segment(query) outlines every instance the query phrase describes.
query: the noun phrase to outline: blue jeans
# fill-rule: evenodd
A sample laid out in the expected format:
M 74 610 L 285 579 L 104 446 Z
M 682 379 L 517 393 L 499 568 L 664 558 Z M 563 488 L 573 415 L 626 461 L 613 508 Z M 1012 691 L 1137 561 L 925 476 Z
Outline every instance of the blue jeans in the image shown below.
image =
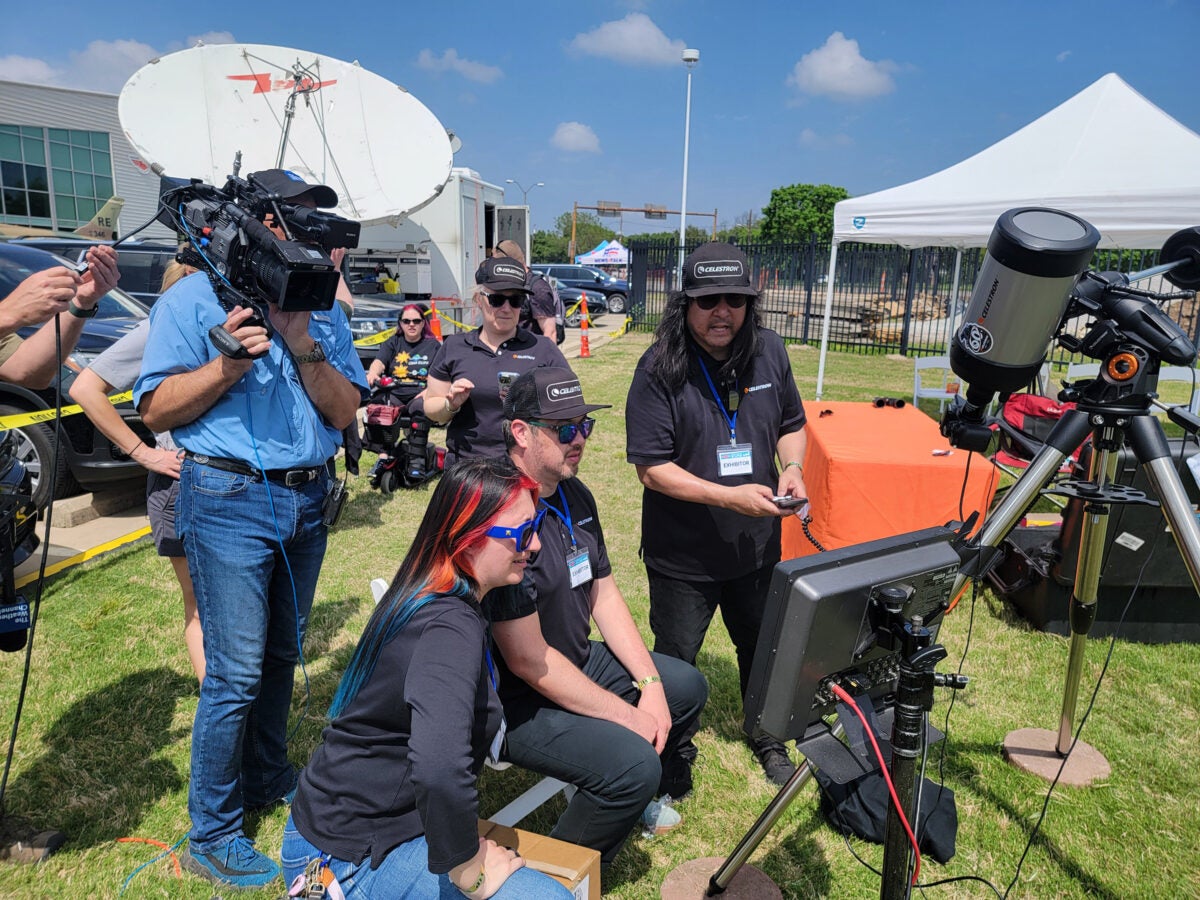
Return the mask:
M 423 835 L 402 844 L 388 853 L 377 869 L 372 869 L 369 857 L 359 864 L 331 858 L 328 864 L 348 900 L 369 900 L 373 898 L 395 898 L 399 900 L 461 900 L 464 896 L 445 874 L 435 875 L 428 870 L 428 847 Z M 572 893 L 550 877 L 524 866 L 509 876 L 493 897 L 499 900 L 571 900 Z M 285 882 L 288 886 L 297 875 L 302 874 L 311 860 L 324 854 L 300 834 L 289 816 L 282 839 L 281 857 Z
M 326 546 L 327 530 L 320 515 L 328 479 L 321 477 L 295 489 L 183 460 L 176 520 L 191 568 L 204 639 L 206 673 L 193 726 L 189 802 L 191 848 L 200 852 L 214 851 L 242 832 L 244 807 L 264 806 L 283 797 L 296 783 L 297 775 L 287 756 L 286 733 L 296 663 Z

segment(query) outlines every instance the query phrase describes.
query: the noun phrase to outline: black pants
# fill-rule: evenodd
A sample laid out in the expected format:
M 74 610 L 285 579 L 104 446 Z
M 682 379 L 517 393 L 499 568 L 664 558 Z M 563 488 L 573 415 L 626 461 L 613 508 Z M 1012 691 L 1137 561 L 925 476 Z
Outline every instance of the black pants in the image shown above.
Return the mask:
M 702 675 L 692 666 L 675 659 L 655 655 L 654 662 L 661 677 L 672 719 L 672 726 L 661 760 L 651 744 L 634 732 L 610 721 L 574 714 L 546 701 L 506 703 L 507 735 L 504 758 L 527 769 L 562 780 L 579 788 L 549 836 L 598 850 L 605 867 L 611 863 L 648 803 L 661 792 L 678 796 L 690 789 L 690 765 L 678 757 L 678 746 L 684 735 L 690 733 L 707 699 L 708 687 Z M 583 672 L 592 681 L 632 704 L 640 697 L 632 685 L 632 677 L 602 642 L 593 641 Z

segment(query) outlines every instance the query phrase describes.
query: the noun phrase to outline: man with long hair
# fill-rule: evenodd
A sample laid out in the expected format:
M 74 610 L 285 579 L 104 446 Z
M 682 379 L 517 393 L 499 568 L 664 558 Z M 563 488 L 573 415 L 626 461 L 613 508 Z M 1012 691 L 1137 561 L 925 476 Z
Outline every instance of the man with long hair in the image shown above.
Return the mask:
M 730 244 L 704 243 L 684 261 L 681 290 L 670 298 L 652 344 L 638 363 L 627 399 L 627 458 L 643 483 L 642 554 L 648 573 L 651 624 L 656 652 L 694 663 L 717 607 L 735 645 L 742 693 L 746 691 L 773 569 L 781 557 L 781 517 L 794 511 L 775 504 L 773 496 L 806 497 L 802 474 L 806 445 L 805 414 L 781 337 L 762 327 L 746 255 Z M 764 735 L 751 745 L 769 780 L 784 785 L 795 768 L 782 744 Z

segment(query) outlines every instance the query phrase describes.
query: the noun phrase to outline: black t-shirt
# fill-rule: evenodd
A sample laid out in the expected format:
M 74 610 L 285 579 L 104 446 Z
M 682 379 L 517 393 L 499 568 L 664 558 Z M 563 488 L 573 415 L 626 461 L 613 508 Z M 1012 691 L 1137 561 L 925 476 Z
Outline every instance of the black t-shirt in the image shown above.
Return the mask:
M 384 363 L 386 373 L 397 379 L 399 384 L 393 387 L 397 397 L 405 402 L 410 401 L 425 388 L 431 364 L 441 345 L 435 338 L 423 338 L 414 344 L 408 342 L 399 328 L 396 333 L 383 344 L 376 356 L 376 360 Z
M 740 373 L 736 385 L 717 382 L 719 364 L 689 340 L 688 380 L 678 393 L 669 392 L 648 370 L 654 348 L 642 355 L 633 377 L 626 404 L 627 461 L 646 466 L 672 462 L 699 478 L 725 485 L 756 483 L 775 489 L 778 481 L 775 452 L 779 437 L 802 429 L 806 418 L 784 344 L 774 331 L 759 329 L 760 348 L 750 373 Z M 726 581 L 779 561 L 780 553 L 780 518 L 750 517 L 727 509 L 681 501 L 649 488 L 643 490 L 642 551 L 646 567 L 667 576 L 692 581 Z M 730 444 L 730 428 L 697 362 L 702 356 L 722 400 L 734 389 L 739 397 L 736 424 L 737 442 L 752 444 L 752 473 L 720 477 L 716 447 Z
M 560 483 L 561 492 L 541 499 L 549 509 L 539 532 L 541 548 L 531 561 L 520 586 L 494 590 L 483 599 L 483 613 L 492 622 L 519 619 L 537 612 L 543 636 L 547 643 L 581 669 L 588 659 L 593 581 L 610 575 L 612 571 L 595 501 L 591 492 L 577 477 Z M 495 657 L 500 673 L 499 694 L 506 708 L 515 702 L 536 702 L 538 695 L 528 684 L 510 672 L 501 653 Z M 571 588 L 567 557 L 577 550 L 587 550 L 592 578 Z M 570 530 L 565 522 L 570 517 Z M 572 548 L 572 532 L 576 547 Z
M 557 318 L 557 305 L 553 291 L 548 281 L 539 273 L 530 270 L 527 274 L 526 285 L 533 291 L 522 306 L 518 325 L 537 334 L 541 334 L 541 328 L 536 319 L 547 317 Z
M 298 830 L 309 841 L 334 857 L 358 863 L 369 857 L 373 869 L 398 845 L 424 833 L 429 847 L 429 871 L 439 875 L 470 859 L 478 850 L 476 780 L 491 743 L 500 727 L 502 712 L 485 660 L 486 625 L 475 601 L 440 595 L 417 611 L 399 634 L 385 645 L 374 671 L 342 714 L 324 729 L 322 742 L 303 771 L 291 812 Z
M 516 335 L 494 352 L 481 341 L 477 331 L 451 335 L 446 338 L 430 369 L 431 377 L 451 383 L 460 378 L 468 378 L 475 386 L 466 402 L 448 424 L 446 435 L 447 452 L 446 467 L 463 458 L 504 456 L 505 450 L 501 427 L 503 419 L 503 399 L 511 382 L 524 372 L 540 366 L 569 366 L 561 352 L 552 340 L 519 328 Z

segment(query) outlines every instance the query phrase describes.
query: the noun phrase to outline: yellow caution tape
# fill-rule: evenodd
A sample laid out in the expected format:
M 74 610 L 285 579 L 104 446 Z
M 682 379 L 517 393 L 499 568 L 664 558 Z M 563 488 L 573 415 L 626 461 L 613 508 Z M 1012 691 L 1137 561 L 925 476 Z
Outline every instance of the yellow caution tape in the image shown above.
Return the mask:
M 627 315 L 621 326 L 611 333 L 610 338 L 614 339 L 624 335 L 627 331 L 633 321 L 632 317 L 628 316 Z
M 0 430 L 7 430 L 41 422 L 53 421 L 55 417 L 55 409 L 44 409 L 32 412 L 12 414 L 0 418 Z M 107 398 L 113 405 L 132 400 L 132 391 L 128 391 L 111 396 Z M 72 404 L 61 409 L 61 415 L 65 417 L 83 412 L 82 406 Z
M 355 340 L 353 345 L 361 347 L 372 346 L 383 343 L 396 333 L 396 328 L 392 327 L 366 337 Z
M 442 319 L 456 326 L 463 331 L 469 331 L 476 330 L 477 326 L 471 326 L 461 322 L 439 311 L 438 315 L 440 319 Z

